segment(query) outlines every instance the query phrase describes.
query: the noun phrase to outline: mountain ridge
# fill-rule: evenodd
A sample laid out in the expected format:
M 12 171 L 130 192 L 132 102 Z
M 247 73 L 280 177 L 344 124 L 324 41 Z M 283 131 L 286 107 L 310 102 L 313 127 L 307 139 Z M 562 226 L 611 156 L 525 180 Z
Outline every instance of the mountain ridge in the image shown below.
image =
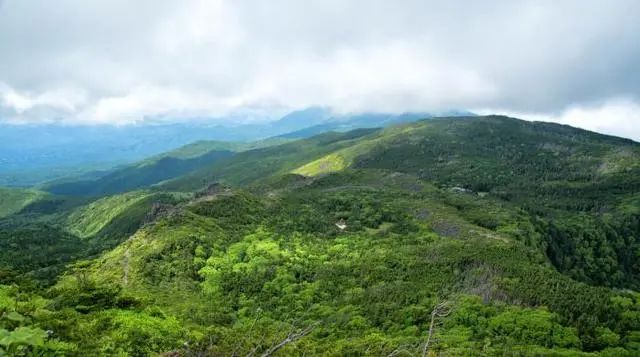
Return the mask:
M 32 202 L 0 220 L 0 283 L 24 286 L 45 285 L 21 294 L 0 285 L 0 301 L 29 300 L 31 305 L 41 302 L 36 312 L 16 303 L 12 311 L 26 317 L 25 327 L 56 332 L 45 347 L 71 354 L 109 354 L 142 355 L 165 353 L 211 355 L 265 353 L 292 334 L 303 334 L 296 342 L 284 345 L 282 355 L 390 355 L 401 349 L 407 355 L 421 354 L 430 326 L 435 325 L 432 352 L 456 355 L 491 355 L 634 356 L 640 349 L 640 268 L 635 263 L 640 247 L 640 143 L 555 124 L 529 122 L 498 116 L 461 118 L 434 118 L 382 128 L 326 133 L 313 137 L 244 150 L 173 179 L 132 191 L 95 198 L 56 196 Z M 187 158 L 220 148 L 219 143 L 199 143 L 171 155 Z M 434 310 L 442 315 L 432 325 Z
M 341 121 L 345 124 L 352 118 L 357 118 L 359 114 L 345 114 L 337 116 L 328 108 L 318 107 L 312 107 L 300 110 L 295 110 L 276 120 L 257 122 L 246 122 L 233 125 L 200 120 L 181 123 L 167 123 L 135 124 L 119 126 L 104 125 L 86 126 L 73 126 L 58 124 L 26 125 L 0 123 L 0 141 L 4 142 L 0 150 L 0 185 L 23 186 L 30 186 L 74 175 L 83 174 L 97 170 L 105 170 L 124 165 L 183 146 L 198 140 L 223 140 L 227 142 L 251 142 L 298 131 L 297 138 L 307 137 L 319 133 L 317 129 L 305 133 L 303 129 L 317 125 Z M 363 123 L 351 122 L 350 129 L 361 127 Z M 397 116 L 394 114 L 378 114 L 379 116 Z

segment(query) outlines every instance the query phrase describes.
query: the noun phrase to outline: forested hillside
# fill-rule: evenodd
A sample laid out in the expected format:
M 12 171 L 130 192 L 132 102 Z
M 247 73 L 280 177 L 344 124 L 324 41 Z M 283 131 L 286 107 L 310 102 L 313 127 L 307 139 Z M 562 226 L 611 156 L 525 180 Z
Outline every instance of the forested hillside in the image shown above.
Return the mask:
M 437 120 L 409 127 L 408 133 L 388 140 L 357 158 L 353 167 L 378 168 L 414 174 L 423 179 L 445 187 L 457 186 L 501 199 L 525 210 L 533 217 L 542 241 L 536 243 L 545 249 L 551 260 L 559 269 L 580 280 L 596 284 L 623 287 L 639 287 L 640 267 L 636 263 L 640 249 L 637 240 L 640 229 L 640 144 L 628 140 L 605 136 L 555 124 L 525 122 L 503 117 L 491 117 L 469 121 Z M 480 225 L 490 228 L 494 225 L 490 219 Z
M 43 190 L 56 194 L 78 196 L 100 196 L 131 191 L 151 186 L 160 182 L 181 176 L 195 170 L 210 166 L 219 161 L 232 156 L 238 152 L 280 144 L 290 140 L 283 138 L 273 138 L 250 143 L 237 143 L 213 141 L 200 141 L 184 146 L 172 151 L 158 155 L 134 164 L 109 170 L 102 173 L 98 172 L 93 173 L 90 178 L 74 177 L 59 180 L 42 185 Z
M 564 126 L 491 116 L 487 117 L 433 119 L 382 129 L 364 129 L 343 133 L 326 133 L 307 139 L 244 150 L 194 166 L 182 176 L 148 182 L 137 170 L 117 190 L 101 189 L 99 198 L 47 194 L 38 191 L 1 193 L 0 250 L 0 354 L 145 355 L 419 356 L 423 355 L 480 356 L 636 356 L 640 354 L 640 265 L 640 144 Z M 205 152 L 196 147 L 190 157 L 198 158 Z
M 16 213 L 31 203 L 40 200 L 46 196 L 45 192 L 27 189 L 20 189 L 4 188 L 0 187 L 0 218 Z

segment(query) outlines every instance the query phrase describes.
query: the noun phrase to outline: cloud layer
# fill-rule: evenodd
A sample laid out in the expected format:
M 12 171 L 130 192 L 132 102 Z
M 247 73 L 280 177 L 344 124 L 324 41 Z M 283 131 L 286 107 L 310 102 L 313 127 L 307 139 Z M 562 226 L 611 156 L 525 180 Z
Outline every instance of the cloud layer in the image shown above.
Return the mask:
M 470 1 L 380 0 L 253 0 L 123 0 L 95 1 L 73 0 L 0 0 L 0 120 L 18 121 L 61 120 L 72 122 L 130 122 L 157 116 L 170 117 L 219 116 L 245 108 L 260 108 L 265 111 L 325 104 L 339 111 L 400 111 L 501 108 L 504 112 L 529 113 L 597 130 L 615 122 L 613 131 L 619 134 L 640 125 L 640 40 L 639 1 L 634 1 Z

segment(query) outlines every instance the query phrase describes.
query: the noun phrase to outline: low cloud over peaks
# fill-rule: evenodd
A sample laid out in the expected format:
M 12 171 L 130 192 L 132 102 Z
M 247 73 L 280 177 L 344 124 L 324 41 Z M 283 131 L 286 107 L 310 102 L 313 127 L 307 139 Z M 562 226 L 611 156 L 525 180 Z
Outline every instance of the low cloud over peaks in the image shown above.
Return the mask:
M 624 134 L 628 127 L 640 126 L 640 80 L 639 1 L 447 1 L 302 1 L 148 0 L 140 1 L 0 0 L 0 120 L 25 122 L 56 120 L 87 123 L 127 123 L 157 116 L 171 117 L 220 116 L 248 107 L 301 108 L 313 105 L 329 106 L 339 111 L 426 111 L 499 108 L 503 112 L 526 113 L 597 130 L 611 126 L 613 132 Z

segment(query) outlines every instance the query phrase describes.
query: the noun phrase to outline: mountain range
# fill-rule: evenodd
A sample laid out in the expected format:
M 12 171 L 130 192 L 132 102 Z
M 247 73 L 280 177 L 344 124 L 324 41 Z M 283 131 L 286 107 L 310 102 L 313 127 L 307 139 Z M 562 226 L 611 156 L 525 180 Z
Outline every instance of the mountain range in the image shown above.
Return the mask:
M 109 170 L 55 180 L 30 188 L 0 188 L 0 354 L 119 355 L 215 356 L 220 355 L 440 356 L 637 356 L 640 349 L 640 143 L 557 124 L 525 121 L 503 116 L 461 116 L 418 119 L 418 115 L 391 116 L 375 114 L 328 121 L 324 118 L 297 128 L 287 124 L 323 112 L 318 108 L 281 119 L 282 130 L 265 131 L 260 140 L 242 143 L 204 140 Z
M 236 117 L 237 124 L 230 120 L 187 120 L 177 123 L 144 123 L 118 126 L 106 125 L 92 125 L 78 126 L 58 124 L 24 125 L 0 124 L 0 185 L 27 186 L 66 177 L 101 171 L 128 164 L 201 140 L 211 140 L 246 143 L 278 136 L 293 139 L 305 138 L 330 130 L 344 131 L 362 127 L 377 127 L 429 117 L 433 114 L 421 113 L 389 114 L 379 113 L 335 114 L 329 108 L 311 107 L 303 110 L 294 111 L 277 120 L 270 120 L 242 122 Z M 461 116 L 467 112 L 450 112 Z

